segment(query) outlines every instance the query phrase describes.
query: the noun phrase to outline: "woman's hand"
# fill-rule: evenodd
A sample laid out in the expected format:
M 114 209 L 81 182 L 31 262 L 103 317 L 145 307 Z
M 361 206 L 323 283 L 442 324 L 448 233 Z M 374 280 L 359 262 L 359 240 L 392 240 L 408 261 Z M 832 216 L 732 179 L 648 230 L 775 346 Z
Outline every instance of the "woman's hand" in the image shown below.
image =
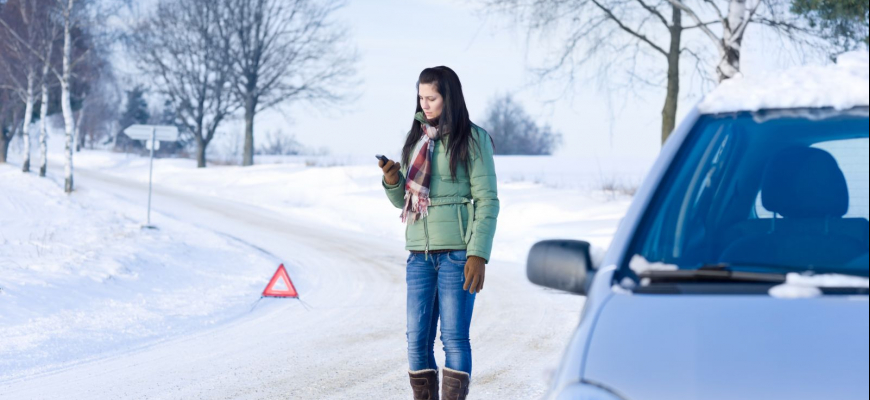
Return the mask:
M 386 163 L 380 160 L 378 162 L 383 171 L 385 183 L 392 185 L 398 183 L 399 179 L 398 173 L 400 169 L 400 164 L 389 159 Z
M 485 273 L 485 264 L 486 262 L 483 258 L 475 256 L 468 256 L 467 259 L 464 272 L 465 276 L 465 284 L 463 289 L 468 291 L 472 294 L 480 292 L 483 288 Z

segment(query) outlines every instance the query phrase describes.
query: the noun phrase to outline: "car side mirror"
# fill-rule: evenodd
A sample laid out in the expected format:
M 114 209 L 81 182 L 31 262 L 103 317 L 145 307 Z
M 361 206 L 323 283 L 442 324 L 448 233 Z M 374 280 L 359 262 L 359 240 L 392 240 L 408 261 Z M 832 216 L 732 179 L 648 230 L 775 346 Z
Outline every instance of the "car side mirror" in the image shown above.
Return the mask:
M 589 276 L 594 270 L 590 253 L 590 244 L 584 241 L 570 240 L 546 240 L 538 242 L 530 249 L 527 260 L 527 277 L 531 282 L 541 286 L 565 291 L 582 295 L 586 295 Z

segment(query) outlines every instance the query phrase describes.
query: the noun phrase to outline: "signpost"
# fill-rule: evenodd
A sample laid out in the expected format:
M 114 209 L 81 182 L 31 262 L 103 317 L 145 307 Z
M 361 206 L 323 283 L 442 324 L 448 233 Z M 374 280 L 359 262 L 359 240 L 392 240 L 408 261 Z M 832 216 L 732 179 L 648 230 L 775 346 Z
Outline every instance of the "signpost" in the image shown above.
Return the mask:
M 124 130 L 123 133 L 132 139 L 146 141 L 146 148 L 150 149 L 149 184 L 147 223 L 142 228 L 156 229 L 156 227 L 151 225 L 150 217 L 152 184 L 154 151 L 160 148 L 159 141 L 165 141 L 174 142 L 178 140 L 178 131 L 177 127 L 171 126 L 143 125 L 132 125 Z

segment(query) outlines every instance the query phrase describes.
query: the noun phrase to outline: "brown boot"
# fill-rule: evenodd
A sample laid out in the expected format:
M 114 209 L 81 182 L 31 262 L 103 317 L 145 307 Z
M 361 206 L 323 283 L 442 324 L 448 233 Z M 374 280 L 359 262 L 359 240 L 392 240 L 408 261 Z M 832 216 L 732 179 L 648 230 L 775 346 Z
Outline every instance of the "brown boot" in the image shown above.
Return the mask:
M 453 370 L 444 366 L 443 371 L 442 400 L 465 400 L 467 395 L 469 392 L 469 383 L 470 378 L 468 373 L 461 371 Z
M 409 370 L 410 382 L 415 400 L 439 400 L 438 385 L 438 371 L 435 369 L 423 369 L 425 370 L 413 371 Z

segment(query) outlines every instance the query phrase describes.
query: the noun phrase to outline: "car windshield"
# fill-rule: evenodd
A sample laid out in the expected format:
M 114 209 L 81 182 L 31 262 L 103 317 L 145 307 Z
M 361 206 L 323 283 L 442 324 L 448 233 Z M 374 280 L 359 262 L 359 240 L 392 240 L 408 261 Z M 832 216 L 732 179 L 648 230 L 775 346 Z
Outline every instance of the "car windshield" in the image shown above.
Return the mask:
M 787 271 L 868 275 L 868 231 L 868 188 L 870 181 L 868 174 L 868 109 L 864 107 L 847 111 L 818 110 L 765 111 L 703 116 L 699 119 L 659 187 L 633 240 L 628 260 L 644 258 L 648 265 L 665 265 L 671 268 L 692 269 L 712 266 L 766 272 Z

